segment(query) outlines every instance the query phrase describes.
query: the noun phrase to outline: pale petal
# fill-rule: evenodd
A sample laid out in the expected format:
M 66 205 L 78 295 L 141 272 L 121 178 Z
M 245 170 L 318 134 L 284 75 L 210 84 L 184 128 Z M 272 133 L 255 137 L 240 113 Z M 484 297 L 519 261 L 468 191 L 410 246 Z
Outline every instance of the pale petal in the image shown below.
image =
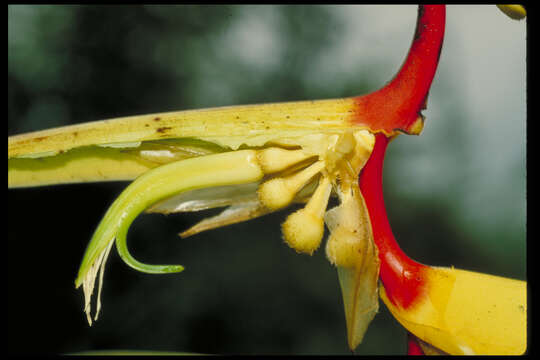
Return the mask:
M 187 230 L 179 234 L 183 238 L 194 235 L 198 233 L 220 227 L 245 221 L 268 214 L 271 210 L 265 207 L 256 199 L 254 200 L 236 204 L 229 207 L 218 215 L 205 219 L 201 221 Z
M 208 209 L 253 201 L 257 199 L 256 193 L 259 183 L 252 183 L 199 189 L 190 191 L 174 196 L 156 204 L 149 208 L 146 212 L 153 213 L 162 213 L 167 214 L 179 212 L 199 211 Z

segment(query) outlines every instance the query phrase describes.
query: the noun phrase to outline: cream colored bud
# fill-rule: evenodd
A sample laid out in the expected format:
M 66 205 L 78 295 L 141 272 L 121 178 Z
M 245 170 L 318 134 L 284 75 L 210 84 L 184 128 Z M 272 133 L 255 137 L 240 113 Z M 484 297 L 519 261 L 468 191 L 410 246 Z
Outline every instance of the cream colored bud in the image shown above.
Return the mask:
M 319 183 L 317 188 L 305 208 L 301 209 L 290 215 L 282 225 L 283 238 L 288 245 L 299 252 L 307 253 L 311 255 L 319 246 L 322 240 L 324 233 L 324 221 L 323 217 L 326 209 L 332 188 L 330 180 L 324 176 Z
M 339 136 L 339 138 L 335 147 L 335 151 L 341 154 L 341 155 L 345 155 L 348 154 L 354 150 L 356 141 L 352 133 L 351 132 L 347 132 Z
M 259 187 L 258 192 L 259 199 L 264 205 L 270 209 L 275 210 L 282 208 L 286 206 L 292 201 L 294 197 L 296 192 L 288 186 L 286 179 L 282 178 L 275 178 L 265 182 Z
M 344 267 L 354 267 L 360 263 L 364 254 L 364 248 L 366 243 L 363 239 L 353 232 L 341 226 L 339 226 L 332 231 L 328 239 L 326 247 L 326 253 L 329 261 L 337 266 Z
M 258 192 L 259 200 L 267 207 L 272 210 L 277 210 L 286 206 L 291 202 L 298 191 L 314 176 L 324 168 L 324 161 L 318 161 L 305 169 L 286 178 L 275 178 L 265 182 L 259 187 Z
M 312 254 L 320 245 L 324 232 L 324 222 L 322 217 L 318 217 L 305 209 L 300 209 L 290 215 L 282 225 L 283 238 L 287 244 L 298 252 Z
M 300 150 L 286 150 L 281 148 L 271 147 L 273 148 L 268 148 L 258 151 L 258 159 L 261 167 L 266 174 L 278 172 L 283 170 L 289 167 L 310 157 L 304 151 Z

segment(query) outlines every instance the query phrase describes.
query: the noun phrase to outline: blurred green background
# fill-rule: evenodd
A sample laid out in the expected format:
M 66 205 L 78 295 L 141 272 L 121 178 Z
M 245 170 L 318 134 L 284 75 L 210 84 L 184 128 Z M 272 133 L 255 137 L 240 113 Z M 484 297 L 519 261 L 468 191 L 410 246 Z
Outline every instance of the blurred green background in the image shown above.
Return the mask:
M 129 243 L 136 259 L 152 263 L 182 263 L 187 269 L 178 275 L 157 276 L 138 273 L 125 266 L 113 250 L 108 263 L 102 295 L 103 308 L 99 321 L 89 328 L 84 315 L 82 291 L 74 290 L 74 279 L 86 245 L 105 211 L 127 183 L 100 183 L 8 190 L 8 350 L 17 353 L 68 353 L 89 350 L 123 349 L 235 354 L 349 354 L 341 297 L 335 269 L 327 262 L 322 248 L 312 257 L 298 255 L 281 242 L 280 225 L 290 210 L 182 240 L 176 234 L 213 211 L 202 214 L 139 216 L 129 232 Z M 75 123 L 137 114 L 229 105 L 342 97 L 362 94 L 379 88 L 398 71 L 411 42 L 416 20 L 416 6 L 22 6 L 8 6 L 8 135 Z M 423 263 L 458 267 L 522 279 L 526 279 L 526 187 L 525 140 L 526 23 L 509 20 L 494 6 L 448 6 L 445 42 L 437 75 L 430 93 L 424 131 L 420 137 L 399 136 L 389 148 L 385 170 L 385 198 L 392 226 L 404 251 Z M 405 332 L 382 305 L 356 354 L 403 354 L 406 350 Z

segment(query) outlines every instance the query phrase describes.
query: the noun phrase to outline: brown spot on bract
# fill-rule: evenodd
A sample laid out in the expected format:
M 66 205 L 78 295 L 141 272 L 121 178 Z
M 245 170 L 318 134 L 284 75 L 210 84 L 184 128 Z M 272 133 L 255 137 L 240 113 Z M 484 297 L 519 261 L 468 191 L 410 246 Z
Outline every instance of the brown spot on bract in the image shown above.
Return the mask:
M 34 141 L 39 142 L 44 140 L 47 139 L 47 136 L 42 136 L 44 137 L 36 137 L 34 140 Z
M 173 128 L 171 127 L 161 127 L 157 129 L 156 128 L 156 132 L 160 133 L 164 133 L 169 130 Z
M 153 120 L 157 122 L 161 120 L 161 118 L 159 117 L 155 117 Z

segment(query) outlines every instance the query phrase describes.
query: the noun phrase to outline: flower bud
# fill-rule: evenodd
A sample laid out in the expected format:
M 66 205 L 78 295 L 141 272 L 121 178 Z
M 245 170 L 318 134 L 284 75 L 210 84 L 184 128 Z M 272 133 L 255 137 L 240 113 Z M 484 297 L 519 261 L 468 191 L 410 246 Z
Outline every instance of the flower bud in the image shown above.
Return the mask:
M 298 191 L 314 176 L 324 168 L 324 161 L 318 161 L 305 169 L 285 178 L 277 178 L 271 179 L 265 182 L 259 187 L 258 192 L 259 200 L 267 207 L 272 210 L 277 210 L 286 206 L 291 202 Z
M 361 262 L 367 242 L 356 233 L 342 226 L 337 226 L 331 233 L 328 239 L 326 247 L 326 253 L 330 262 L 339 267 L 347 267 L 349 268 L 354 267 Z
M 258 157 L 259 163 L 264 173 L 268 174 L 278 172 L 283 170 L 287 168 L 308 158 L 309 156 L 304 151 L 300 150 L 288 150 L 280 148 L 272 147 L 258 151 Z
M 297 211 L 288 216 L 287 220 L 282 225 L 283 238 L 287 244 L 298 252 L 307 253 L 311 255 L 319 246 L 324 234 L 324 222 L 322 217 L 319 217 L 303 208 Z

